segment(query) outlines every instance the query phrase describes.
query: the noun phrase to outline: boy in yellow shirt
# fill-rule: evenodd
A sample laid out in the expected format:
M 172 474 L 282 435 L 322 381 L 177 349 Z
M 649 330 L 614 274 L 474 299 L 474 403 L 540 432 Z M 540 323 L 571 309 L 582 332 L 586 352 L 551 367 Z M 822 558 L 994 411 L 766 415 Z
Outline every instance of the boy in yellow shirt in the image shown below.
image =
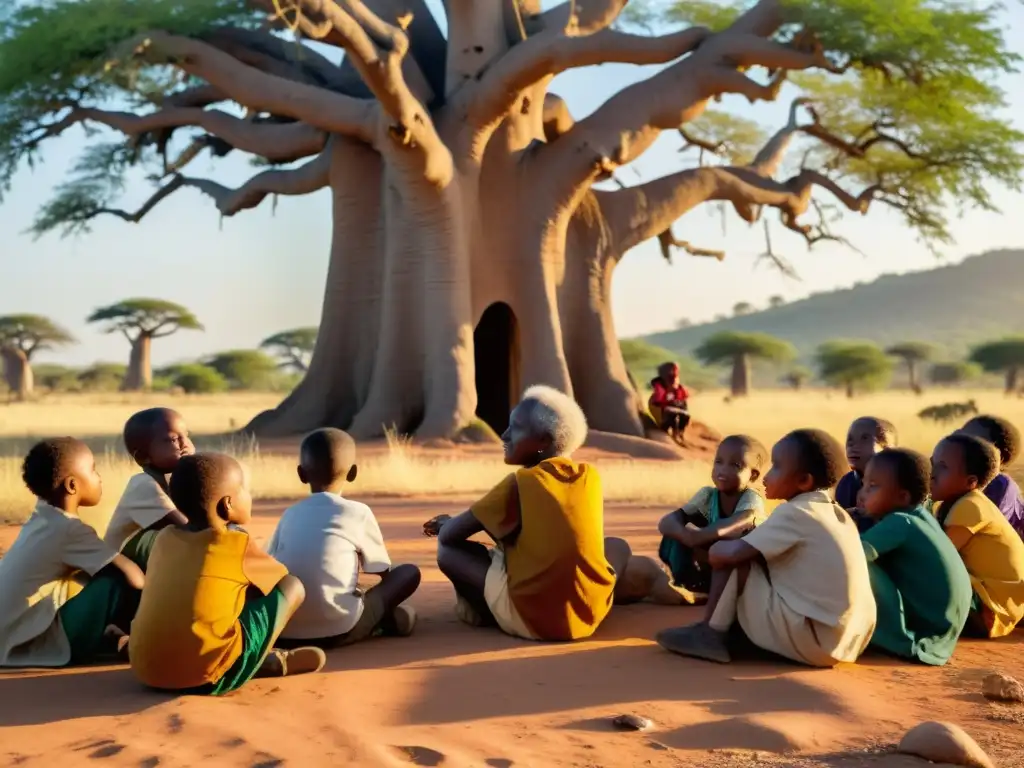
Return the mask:
M 242 467 L 230 456 L 210 453 L 183 457 L 172 475 L 169 488 L 171 499 L 188 520 L 187 528 L 168 527 L 159 532 L 149 558 L 146 588 L 132 628 L 129 650 L 132 669 L 139 681 L 153 688 L 207 695 L 221 695 L 237 689 L 256 676 L 281 676 L 319 671 L 325 662 L 324 652 L 316 648 L 300 648 L 286 652 L 272 650 L 275 641 L 306 595 L 301 582 L 255 544 L 244 530 L 228 528 L 231 524 L 242 526 L 250 521 L 252 501 Z
M 960 554 L 969 573 L 974 593 L 974 597 L 965 632 L 978 636 L 995 638 L 1009 635 L 1024 616 L 1024 543 L 997 507 L 984 495 L 983 490 L 998 473 L 1000 465 L 999 451 L 991 443 L 965 433 L 956 433 L 945 438 L 935 448 L 932 457 L 931 496 L 937 502 L 936 517 Z

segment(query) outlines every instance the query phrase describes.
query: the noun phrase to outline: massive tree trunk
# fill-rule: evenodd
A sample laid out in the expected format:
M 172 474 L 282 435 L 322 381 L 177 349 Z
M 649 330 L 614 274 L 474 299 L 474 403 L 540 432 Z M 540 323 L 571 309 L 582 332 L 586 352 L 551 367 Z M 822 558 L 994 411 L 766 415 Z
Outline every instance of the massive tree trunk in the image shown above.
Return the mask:
M 1008 395 L 1014 394 L 1018 391 L 1019 367 L 1014 366 L 1007 369 L 1005 377 L 1005 393 Z
M 4 346 L 0 351 L 2 357 L 4 378 L 11 393 L 15 398 L 22 401 L 31 397 L 34 389 L 34 378 L 29 359 L 25 352 L 13 346 Z
M 733 397 L 745 397 L 749 395 L 751 388 L 751 367 L 749 355 L 743 354 L 735 355 L 731 377 L 731 392 Z
M 151 354 L 152 338 L 151 334 L 141 330 L 132 342 L 131 350 L 127 372 L 122 387 L 122 391 L 131 392 L 149 391 L 152 386 Z

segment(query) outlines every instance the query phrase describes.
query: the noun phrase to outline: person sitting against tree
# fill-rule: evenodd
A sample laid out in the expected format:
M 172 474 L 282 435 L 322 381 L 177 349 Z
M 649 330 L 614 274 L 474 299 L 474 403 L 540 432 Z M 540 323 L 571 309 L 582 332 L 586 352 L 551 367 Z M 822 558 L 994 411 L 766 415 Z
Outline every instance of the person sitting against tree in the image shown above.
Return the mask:
M 509 427 L 502 436 L 506 464 L 520 466 L 466 512 L 454 517 L 440 516 L 425 523 L 424 534 L 438 537 L 437 566 L 456 588 L 458 618 L 472 625 L 495 625 L 509 635 L 531 640 L 566 641 L 589 637 L 605 619 L 613 604 L 618 574 L 623 574 L 632 553 L 624 540 L 604 537 L 602 485 L 596 468 L 570 458 L 583 443 L 588 429 L 584 415 L 577 403 L 561 392 L 545 386 L 534 386 L 525 391 L 521 402 L 511 411 Z M 496 543 L 492 549 L 469 539 L 483 531 Z
M 1024 544 L 1006 519 L 982 491 L 995 477 L 999 468 L 999 452 L 991 443 L 971 435 L 956 433 L 940 441 L 932 454 L 931 497 L 936 503 L 936 517 L 962 558 L 971 579 L 974 595 L 970 614 L 965 631 L 974 636 L 996 638 L 1009 635 L 1024 617 Z
M 1000 457 L 1000 472 L 984 489 L 984 495 L 995 504 L 1020 537 L 1024 540 L 1024 503 L 1019 486 L 1003 469 L 1013 464 L 1019 456 L 1021 443 L 1021 434 L 1013 424 L 1003 418 L 987 415 L 981 415 L 970 419 L 960 431 L 988 441 L 997 447 Z
M 648 404 L 651 415 L 660 428 L 668 432 L 678 439 L 681 439 L 690 421 L 688 406 L 689 393 L 680 381 L 678 364 L 674 362 L 666 362 L 659 366 L 657 377 L 650 381 L 652 392 Z
M 184 419 L 175 410 L 160 407 L 143 410 L 134 414 L 126 421 L 123 431 L 124 444 L 130 456 L 142 470 L 130 479 L 114 511 L 103 539 L 109 546 L 121 551 L 145 570 L 149 554 L 158 531 L 167 525 L 187 525 L 187 518 L 176 508 L 168 493 L 168 478 L 178 465 L 182 457 L 192 455 L 194 450 Z
M 863 477 L 862 503 L 864 512 L 877 523 L 862 534 L 862 545 L 868 562 L 872 588 L 877 606 L 877 623 L 870 645 L 894 655 L 932 665 L 944 665 L 952 655 L 971 608 L 972 592 L 970 577 L 958 553 L 925 503 L 928 499 L 931 469 L 927 457 L 904 449 L 885 449 L 870 459 Z
M 864 416 L 853 421 L 848 430 L 846 442 L 846 455 L 851 470 L 841 478 L 835 490 L 835 500 L 848 511 L 861 532 L 870 528 L 875 521 L 871 516 L 863 513 L 858 504 L 858 495 L 862 487 L 862 479 L 868 463 L 873 456 L 884 449 L 897 447 L 897 429 L 888 421 L 870 416 Z
M 802 429 L 786 435 L 772 449 L 772 465 L 764 480 L 768 498 L 785 500 L 765 521 L 741 539 L 720 541 L 709 548 L 709 561 L 713 571 L 704 621 L 691 626 L 665 630 L 657 635 L 657 642 L 670 652 L 723 663 L 732 661 L 726 633 L 737 623 L 747 638 L 760 648 L 811 666 L 826 667 L 856 660 L 868 645 L 876 623 L 876 606 L 858 531 L 849 514 L 831 499 L 830 490 L 838 480 L 846 459 L 840 444 L 821 430 Z
M 699 595 L 706 595 L 710 587 L 711 573 L 707 558 L 708 548 L 717 541 L 740 538 L 765 519 L 764 499 L 752 486 L 761 477 L 768 452 L 758 440 L 746 435 L 734 435 L 725 438 L 718 447 L 712 467 L 713 485 L 700 489 L 687 504 L 662 518 L 659 524 L 659 532 L 663 537 L 659 550 L 659 558 L 669 568 L 674 586 Z

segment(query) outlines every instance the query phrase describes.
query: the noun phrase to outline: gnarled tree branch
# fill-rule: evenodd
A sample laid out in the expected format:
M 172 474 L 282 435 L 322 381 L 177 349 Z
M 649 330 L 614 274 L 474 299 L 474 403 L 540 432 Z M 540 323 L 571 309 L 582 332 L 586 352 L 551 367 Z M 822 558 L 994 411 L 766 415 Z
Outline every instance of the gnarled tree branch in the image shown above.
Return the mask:
M 671 264 L 672 260 L 671 248 L 678 248 L 695 257 L 711 257 L 721 262 L 725 259 L 725 251 L 701 248 L 694 246 L 687 241 L 680 240 L 675 237 L 671 227 L 670 227 L 657 236 L 662 255 L 667 262 Z

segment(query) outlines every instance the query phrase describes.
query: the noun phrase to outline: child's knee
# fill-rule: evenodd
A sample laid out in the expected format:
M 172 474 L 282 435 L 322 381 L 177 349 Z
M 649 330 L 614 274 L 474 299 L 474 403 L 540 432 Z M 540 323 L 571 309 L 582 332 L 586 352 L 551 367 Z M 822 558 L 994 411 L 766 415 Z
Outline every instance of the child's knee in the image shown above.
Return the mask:
M 282 593 L 290 606 L 295 607 L 301 605 L 305 598 L 305 589 L 301 581 L 294 575 L 288 574 L 278 583 L 277 587 Z
M 392 569 L 393 575 L 404 584 L 406 584 L 412 589 L 416 589 L 420 584 L 422 576 L 420 569 L 416 565 L 410 564 L 401 564 Z
M 632 554 L 630 546 L 624 539 L 613 537 L 607 537 L 604 542 L 605 546 L 605 557 L 614 565 L 618 564 L 620 568 L 624 569 Z

